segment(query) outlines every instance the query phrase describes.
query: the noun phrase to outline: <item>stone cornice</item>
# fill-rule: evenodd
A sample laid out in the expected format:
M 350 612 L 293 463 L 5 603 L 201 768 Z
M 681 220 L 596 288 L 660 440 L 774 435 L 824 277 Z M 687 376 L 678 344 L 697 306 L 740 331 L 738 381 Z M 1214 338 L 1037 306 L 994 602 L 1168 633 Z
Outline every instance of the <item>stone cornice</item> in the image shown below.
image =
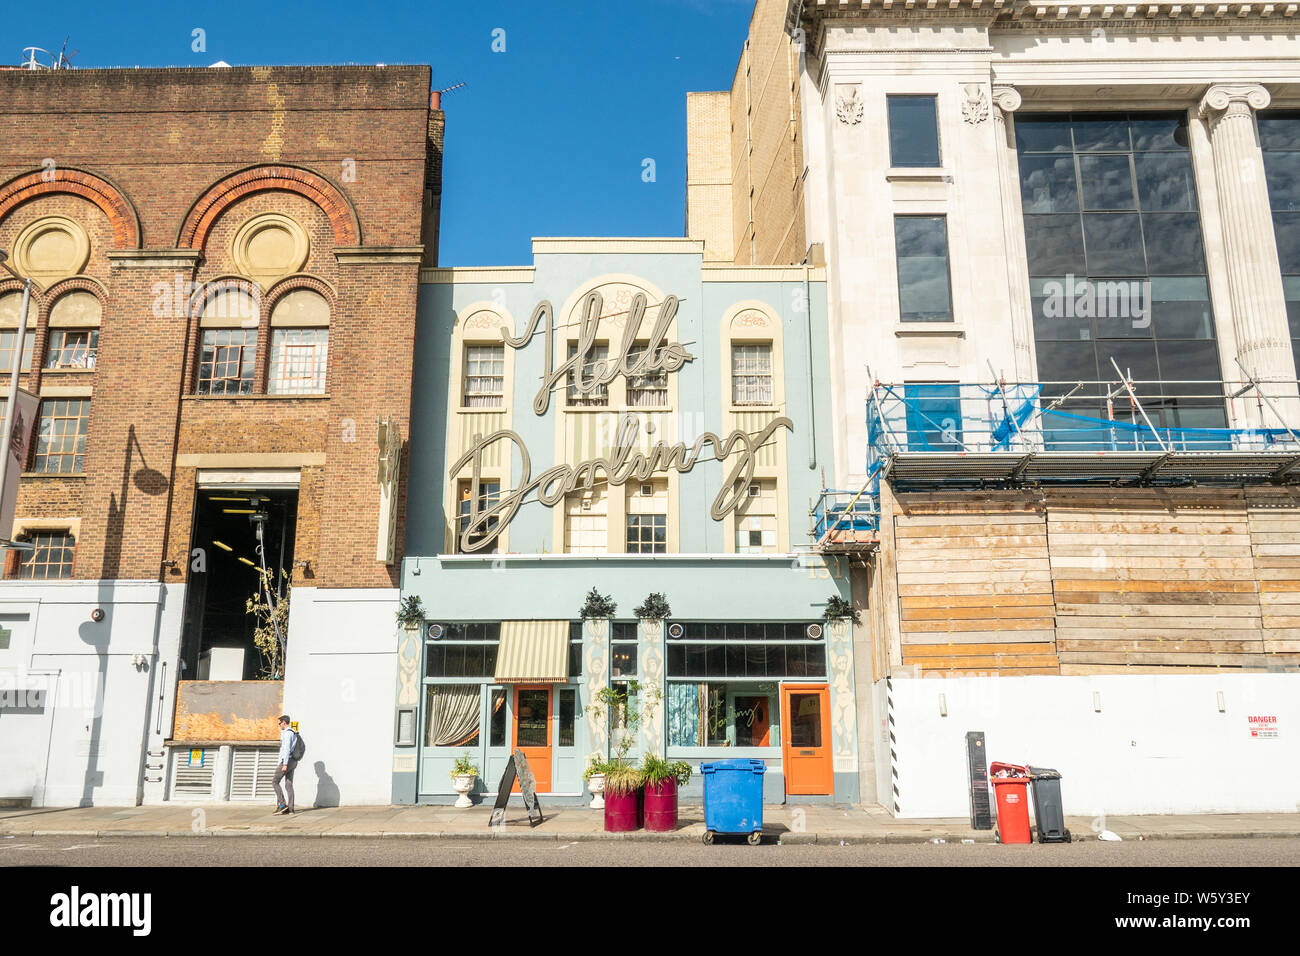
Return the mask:
M 1248 20 L 1258 30 L 1258 21 L 1278 21 L 1278 30 L 1287 29 L 1300 12 L 1300 0 L 1275 2 L 1202 2 L 1106 3 L 1074 0 L 791 0 L 787 12 L 787 30 L 800 26 L 814 36 L 828 21 L 892 20 L 914 22 L 983 19 L 995 29 L 1031 27 L 1042 29 L 1086 23 L 1112 25 L 1118 29 L 1135 29 L 1152 21 L 1171 21 L 1187 25 L 1220 20 L 1219 26 Z
M 336 259 L 340 265 L 409 264 L 420 264 L 423 257 L 423 245 L 393 247 L 375 246 L 335 247 L 334 252 Z
M 196 265 L 202 256 L 201 250 L 184 248 L 176 249 L 139 249 L 107 250 L 106 255 L 114 268 L 133 268 L 146 269 L 161 268 L 178 269 L 191 268 Z

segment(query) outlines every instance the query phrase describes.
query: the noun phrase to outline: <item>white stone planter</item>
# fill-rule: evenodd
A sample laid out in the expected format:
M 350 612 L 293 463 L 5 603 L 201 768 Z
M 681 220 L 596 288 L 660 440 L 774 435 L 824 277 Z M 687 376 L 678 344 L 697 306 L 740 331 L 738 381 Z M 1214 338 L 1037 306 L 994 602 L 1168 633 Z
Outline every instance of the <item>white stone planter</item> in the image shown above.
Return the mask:
M 593 799 L 590 805 L 591 809 L 602 809 L 605 805 L 603 794 L 605 786 L 605 774 L 592 774 L 588 781 L 588 789 L 593 795 Z
M 473 786 L 476 776 L 472 774 L 464 774 L 452 776 L 454 790 L 460 795 L 454 805 L 458 808 L 468 808 L 473 805 L 468 795 Z

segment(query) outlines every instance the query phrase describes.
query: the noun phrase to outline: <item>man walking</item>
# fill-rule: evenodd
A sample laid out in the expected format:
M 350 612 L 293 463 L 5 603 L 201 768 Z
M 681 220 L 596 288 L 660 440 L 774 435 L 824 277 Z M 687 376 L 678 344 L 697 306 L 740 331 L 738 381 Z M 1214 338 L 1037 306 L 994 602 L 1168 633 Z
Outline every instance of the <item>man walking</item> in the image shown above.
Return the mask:
M 276 813 L 288 815 L 294 813 L 294 798 L 293 775 L 298 762 L 293 756 L 297 735 L 290 725 L 289 715 L 282 715 L 279 719 L 280 737 L 280 747 L 278 755 L 278 768 L 272 780 L 277 799 Z M 283 778 L 287 792 L 287 802 L 279 784 Z

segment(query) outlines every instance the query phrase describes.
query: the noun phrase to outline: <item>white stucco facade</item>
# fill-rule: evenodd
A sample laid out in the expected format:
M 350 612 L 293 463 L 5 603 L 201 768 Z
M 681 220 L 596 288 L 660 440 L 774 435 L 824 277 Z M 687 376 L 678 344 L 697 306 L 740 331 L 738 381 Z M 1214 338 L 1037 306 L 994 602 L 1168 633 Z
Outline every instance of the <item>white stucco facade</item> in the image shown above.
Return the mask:
M 802 88 L 807 238 L 824 246 L 827 265 L 835 420 L 842 425 L 836 449 L 836 486 L 856 489 L 865 476 L 867 435 L 863 406 L 870 375 L 881 381 L 1036 381 L 1034 350 L 1014 129 L 1016 115 L 1029 112 L 1178 110 L 1186 112 L 1222 377 L 1240 380 L 1239 357 L 1256 378 L 1295 382 L 1295 373 L 1259 144 L 1251 133 L 1257 112 L 1300 106 L 1300 46 L 1294 34 L 1295 5 L 1237 3 L 1224 5 L 955 2 L 937 7 L 852 0 L 846 3 L 792 2 L 791 13 L 802 11 L 805 52 Z M 953 322 L 900 323 L 893 219 L 897 214 L 946 216 Z M 891 168 L 886 99 L 892 93 L 936 96 L 941 160 L 938 168 Z M 1243 408 L 1232 410 L 1234 427 L 1257 425 Z

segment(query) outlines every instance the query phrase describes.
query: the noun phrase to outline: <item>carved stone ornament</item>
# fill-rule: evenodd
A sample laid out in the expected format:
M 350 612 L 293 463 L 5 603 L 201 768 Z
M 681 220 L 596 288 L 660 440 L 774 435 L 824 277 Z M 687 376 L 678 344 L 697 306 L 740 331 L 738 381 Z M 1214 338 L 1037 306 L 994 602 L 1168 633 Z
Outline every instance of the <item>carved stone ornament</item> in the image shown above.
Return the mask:
M 1236 112 L 1247 113 L 1264 109 L 1269 105 L 1271 98 L 1266 88 L 1256 84 L 1245 84 L 1241 85 L 1218 85 L 1210 87 L 1204 95 L 1200 103 L 1198 112 L 1203 116 L 1214 113 L 1229 113 Z
M 864 113 L 864 103 L 859 94 L 859 87 L 855 86 L 843 87 L 836 97 L 836 110 L 839 121 L 846 125 L 857 125 L 862 121 Z
M 984 122 L 989 117 L 989 101 L 982 85 L 976 84 L 968 84 L 963 87 L 964 96 L 962 104 L 962 114 L 966 123 L 974 125 Z

